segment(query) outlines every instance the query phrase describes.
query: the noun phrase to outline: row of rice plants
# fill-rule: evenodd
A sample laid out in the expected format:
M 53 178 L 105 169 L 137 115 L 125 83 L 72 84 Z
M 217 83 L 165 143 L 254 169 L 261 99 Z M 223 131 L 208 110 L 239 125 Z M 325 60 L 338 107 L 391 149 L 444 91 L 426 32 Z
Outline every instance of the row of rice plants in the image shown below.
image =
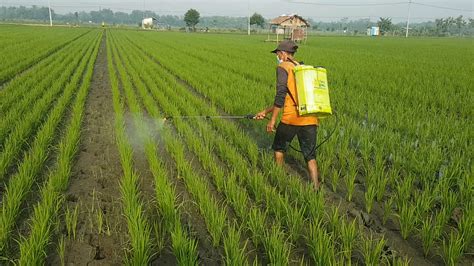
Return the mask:
M 314 206 L 319 206 L 317 204 Z
M 203 52 L 198 55 L 204 58 L 200 58 L 200 61 L 210 60 L 210 63 L 208 63 L 213 65 L 217 63 L 216 60 L 221 60 L 216 57 L 210 56 L 209 56 L 207 53 Z M 242 69 L 242 71 L 244 71 L 246 69 L 245 64 L 240 64 Z M 178 51 L 182 51 L 182 48 L 184 49 L 188 47 L 180 47 L 180 50 Z M 160 43 L 164 42 L 166 40 L 160 40 Z M 194 52 L 193 57 L 197 57 Z M 387 113 L 385 112 L 376 112 L 379 113 Z M 178 46 L 174 45 L 173 48 L 177 47 Z M 247 74 L 243 74 L 244 76 Z M 215 59 L 215 60 L 213 59 L 214 57 Z M 188 50 L 190 49 L 189 47 Z M 236 65 L 238 65 L 237 63 Z M 194 50 L 194 47 L 193 48 Z M 201 55 L 202 54 L 204 55 Z
M 59 219 L 60 208 L 63 202 L 64 196 L 64 192 L 68 185 L 75 154 L 77 152 L 80 140 L 82 120 L 84 114 L 85 104 L 88 93 L 100 42 L 102 38 L 102 33 L 96 39 L 94 44 L 92 54 L 86 68 L 87 69 L 71 110 L 71 118 L 60 143 L 55 167 L 49 171 L 47 182 L 41 189 L 41 201 L 34 208 L 33 215 L 30 220 L 29 233 L 22 236 L 19 242 L 20 256 L 18 260 L 18 265 L 39 265 L 44 264 L 48 244 L 51 243 L 51 238 L 57 229 L 56 224 Z
M 64 93 L 57 99 L 56 104 L 48 115 L 45 122 L 41 126 L 31 145 L 30 149 L 24 153 L 23 159 L 19 165 L 17 171 L 10 179 L 3 195 L 2 200 L 2 208 L 0 214 L 0 251 L 6 251 L 8 240 L 15 222 L 20 212 L 22 203 L 30 190 L 38 175 L 43 168 L 46 161 L 51 152 L 50 148 L 59 125 L 65 115 L 67 108 L 76 92 L 79 85 L 86 70 L 85 69 L 93 51 L 94 46 L 90 44 L 87 56 L 83 58 L 77 70 L 72 76 L 64 89 Z
M 224 238 L 224 247 L 227 255 L 225 259 L 227 263 L 235 263 L 232 265 L 242 265 L 240 262 L 244 261 L 244 249 L 240 249 L 239 244 L 240 234 L 240 230 L 236 230 L 233 226 L 229 226 L 229 236 Z M 160 106 L 161 106 L 168 112 L 177 114 L 175 103 L 164 99 L 165 95 L 163 90 L 170 85 L 159 83 L 160 91 L 156 90 L 152 90 L 152 94 L 159 99 Z M 188 145 L 192 148 L 196 147 L 196 144 L 202 142 L 192 134 L 192 129 L 181 123 L 177 128 L 184 137 Z M 203 164 L 205 169 L 209 170 L 208 165 L 214 165 L 213 169 L 220 171 L 218 167 L 206 151 L 210 152 L 206 149 L 200 149 L 199 152 L 195 153 Z M 153 102 L 148 102 L 146 105 L 148 112 L 158 119 L 159 119 L 160 114 Z M 227 186 L 227 184 L 232 184 L 224 181 L 226 185 L 221 182 L 224 180 L 223 172 L 217 176 L 213 176 L 217 179 L 222 181 L 217 181 L 218 185 L 218 190 L 222 192 L 223 186 Z M 129 62 L 127 63 L 131 63 L 131 68 L 138 72 L 144 73 L 145 69 L 137 64 L 137 62 Z M 154 88 L 156 83 L 152 81 L 149 75 L 144 75 L 145 81 L 150 88 Z M 241 210 L 237 215 L 243 215 L 249 212 L 245 205 L 236 209 Z M 134 58 L 139 58 L 133 50 L 127 48 L 127 56 L 130 56 Z M 172 142 L 176 142 L 168 133 L 164 134 L 167 135 L 165 143 Z M 141 80 L 134 80 L 138 87 L 144 86 Z M 228 188 L 228 191 L 236 191 L 232 188 Z M 207 158 L 207 161 L 203 161 L 203 158 Z M 235 176 L 233 184 L 235 185 Z M 196 152 L 196 148 L 192 150 Z M 264 232 L 259 232 L 260 234 Z
M 123 64 L 119 63 L 120 59 L 117 58 L 117 68 L 122 78 L 122 83 L 128 104 L 133 115 L 135 125 L 142 136 L 138 137 L 144 141 L 146 156 L 155 180 L 155 188 L 157 200 L 157 206 L 165 224 L 164 227 L 171 235 L 172 247 L 177 260 L 180 265 L 194 265 L 197 261 L 198 257 L 197 250 L 197 241 L 188 236 L 180 222 L 180 214 L 179 207 L 176 202 L 176 195 L 174 189 L 167 178 L 163 163 L 157 159 L 157 153 L 156 144 L 152 138 L 153 134 L 149 131 L 156 129 L 151 125 L 146 124 L 142 119 L 142 115 L 140 107 L 136 97 L 134 94 L 130 79 L 125 71 Z M 118 52 L 115 44 L 112 44 L 113 48 L 114 57 L 118 57 Z M 139 86 L 135 85 L 136 87 L 140 88 L 139 92 L 143 92 L 143 88 Z M 109 41 L 112 42 L 112 38 L 109 33 Z M 162 225 L 155 224 L 155 228 Z
M 247 264 L 245 256 L 245 243 L 243 248 L 240 247 L 241 235 L 241 229 L 236 229 L 234 225 L 230 225 L 228 228 L 228 236 L 224 235 L 223 241 L 225 254 L 225 263 L 228 265 L 242 265 Z M 157 121 L 161 120 L 159 111 L 153 102 L 150 98 L 146 96 L 146 92 L 142 92 L 141 96 L 144 102 L 148 112 L 158 119 Z M 141 72 L 142 65 L 137 65 L 136 62 L 132 62 L 131 66 L 134 71 Z M 135 80 L 135 84 L 139 87 L 145 87 L 141 80 Z M 167 140 L 172 137 L 168 131 L 165 135 Z M 244 212 L 248 212 L 244 205 L 243 208 L 239 208 L 242 210 L 241 214 Z M 126 50 L 130 52 L 126 55 L 131 55 L 135 54 L 130 50 Z M 165 109 L 169 112 L 171 111 L 170 109 L 165 107 L 171 107 L 164 105 Z M 149 79 L 146 80 L 149 86 L 150 82 Z M 189 130 L 184 134 L 188 133 L 187 136 L 189 136 Z
M 123 203 L 123 212 L 126 219 L 128 230 L 128 235 L 130 242 L 130 248 L 127 254 L 126 263 L 132 265 L 147 265 L 150 261 L 152 253 L 151 249 L 152 245 L 150 241 L 151 233 L 151 228 L 144 212 L 144 205 L 139 193 L 138 181 L 139 177 L 133 166 L 133 150 L 130 144 L 125 130 L 124 109 L 125 104 L 120 94 L 119 82 L 114 65 L 117 64 L 115 55 L 113 57 L 113 50 L 110 43 L 107 41 L 107 53 L 108 67 L 113 96 L 113 105 L 115 113 L 115 129 L 116 141 L 120 155 L 123 174 L 120 184 Z
M 22 96 L 26 96 L 25 92 L 33 86 L 39 84 L 35 77 L 40 76 L 46 76 L 53 71 L 59 71 L 53 66 L 59 62 L 64 61 L 64 58 L 69 55 L 68 51 L 71 47 L 79 45 L 83 41 L 81 37 L 80 39 L 67 45 L 62 49 L 56 53 L 42 60 L 35 65 L 31 67 L 30 71 L 26 71 L 12 78 L 8 83 L 3 85 L 0 91 L 0 112 L 5 113 L 9 109 L 11 105 L 15 104 L 22 99 Z M 83 37 L 87 38 L 89 37 L 94 33 L 91 32 Z M 49 77 L 45 79 L 48 80 Z
M 15 76 L 20 71 L 50 55 L 68 43 L 74 40 L 79 36 L 91 30 L 89 29 L 56 29 L 52 31 L 48 28 L 12 26 L 0 27 L 0 35 L 9 37 L 2 39 L 2 49 L 0 53 L 0 84 Z
M 153 173 L 155 184 L 156 202 L 158 210 L 161 215 L 167 229 L 170 231 L 175 228 L 180 227 L 180 207 L 176 201 L 177 200 L 175 190 L 168 178 L 164 163 L 160 160 L 158 160 L 157 153 L 158 153 L 156 144 L 152 138 L 153 134 L 150 131 L 155 129 L 153 125 L 146 124 L 139 115 L 134 115 L 134 121 L 142 128 L 140 131 L 145 139 L 145 151 L 151 172 Z M 111 32 L 108 36 L 108 41 L 112 42 Z
M 201 145 L 198 145 L 202 142 L 198 141 L 194 141 L 192 140 L 196 140 L 197 135 L 191 135 L 191 136 L 187 138 L 187 142 L 189 143 L 191 147 L 198 147 L 194 149 L 196 154 L 204 153 L 203 154 L 205 155 L 201 156 L 205 159 L 201 161 L 204 163 L 202 164 L 206 165 L 205 160 L 207 158 L 212 158 L 212 155 L 206 154 L 205 150 L 209 150 L 209 148 L 206 148 L 206 144 L 204 147 L 201 143 Z M 350 261 L 352 250 L 352 244 L 355 240 L 355 223 L 352 223 L 352 227 L 350 228 L 353 228 L 350 234 L 349 235 L 345 234 L 345 241 L 340 240 L 342 244 L 343 242 L 345 246 L 345 252 L 344 252 L 348 258 L 348 261 Z M 202 132 L 202 130 L 199 136 L 203 136 L 205 138 L 204 142 L 205 143 L 213 142 L 207 139 L 206 138 L 207 137 L 213 139 L 216 137 L 212 136 L 212 132 Z M 337 217 L 335 218 L 331 218 L 333 219 L 333 227 L 337 228 L 334 224 L 339 224 L 339 220 L 337 215 L 331 217 Z M 215 168 L 219 167 L 214 164 L 210 163 L 211 166 L 207 166 L 207 169 L 212 172 L 212 169 L 217 169 Z M 318 243 L 318 238 L 309 238 L 310 243 Z M 182 91 L 184 90 L 179 90 L 179 95 L 181 95 L 181 99 L 187 93 Z M 186 96 L 186 101 L 185 99 L 187 109 L 189 109 L 189 102 L 192 100 L 187 98 Z M 318 205 L 321 206 L 320 211 L 319 209 L 318 215 L 322 215 L 322 203 Z M 328 257 L 332 259 L 332 260 L 327 261 L 327 263 L 334 260 L 334 252 L 333 255 Z M 181 124 L 183 124 L 178 119 L 175 123 L 176 125 Z M 155 74 L 156 70 L 149 70 Z M 232 197 L 227 196 L 232 202 Z M 225 183 L 225 181 L 221 181 L 221 184 Z M 314 193 L 310 196 L 314 198 Z M 217 180 L 218 187 L 219 189 L 219 181 L 218 182 Z M 171 106 L 174 106 L 174 104 L 170 103 Z M 340 230 L 344 232 L 348 230 Z M 163 77 L 163 74 L 161 74 L 160 77 Z M 314 258 L 318 257 L 315 254 Z M 218 178 L 219 174 L 215 176 Z M 246 220 L 246 218 L 244 215 L 244 220 Z M 323 251 L 319 251 L 321 252 L 325 252 L 324 249 Z M 129 52 L 132 49 L 128 49 Z M 143 70 L 141 71 L 145 72 L 147 71 Z M 167 102 L 165 101 L 161 101 L 165 103 Z M 219 170 L 217 170 L 217 173 L 219 173 Z M 232 192 L 228 194 L 232 195 Z M 316 249 L 312 249 L 315 251 L 316 253 Z M 275 168 L 280 169 L 282 168 L 279 168 L 275 167 Z M 208 160 L 212 162 L 214 161 L 210 160 Z M 170 100 L 171 96 L 168 99 Z M 220 180 L 220 179 L 215 178 L 218 180 Z M 230 190 L 230 192 L 232 191 L 234 190 Z M 209 163 L 206 164 L 209 165 Z M 175 101 L 177 100 L 176 98 Z M 229 179 L 232 180 L 234 179 Z M 238 207 L 237 210 L 239 209 Z
M 171 156 L 175 159 L 179 175 L 183 178 L 188 189 L 195 199 L 207 225 L 208 230 L 213 240 L 213 245 L 217 247 L 221 241 L 224 233 L 225 219 L 227 215 L 218 203 L 207 191 L 209 190 L 201 177 L 194 173 L 192 168 L 186 160 L 185 155 L 185 150 L 174 141 L 172 140 L 166 142 Z M 134 94 L 131 88 L 131 84 L 125 71 L 122 66 L 118 66 L 119 72 L 122 72 L 122 77 L 126 76 L 127 81 L 123 83 L 126 93 L 133 103 L 131 106 L 131 111 L 136 114 L 141 115 L 140 107 Z M 147 97 L 143 90 L 142 86 L 137 85 L 137 80 L 136 73 L 129 73 L 135 82 L 136 86 L 143 99 Z M 124 61 L 124 65 L 128 66 L 130 62 Z M 127 68 L 129 72 L 131 72 L 131 68 Z
M 220 60 L 219 56 L 212 56 L 213 53 L 223 53 L 218 50 L 220 49 L 209 48 L 208 44 L 204 46 L 205 42 L 201 42 L 201 46 L 197 45 L 193 45 L 193 47 L 189 47 L 185 46 L 180 47 L 174 44 L 166 49 L 171 48 L 176 49 L 177 46 L 180 49 L 176 51 L 180 53 L 181 55 L 184 51 L 188 57 L 194 57 L 199 59 L 198 61 L 204 62 L 207 64 L 206 60 L 212 65 L 218 64 L 216 65 L 222 64 L 222 60 Z M 247 56 L 236 57 L 232 57 L 236 64 L 228 64 L 222 68 L 235 68 L 237 72 L 243 76 L 247 77 L 249 69 L 252 69 L 253 72 L 258 72 L 262 74 L 258 76 L 269 78 L 271 77 L 264 73 L 266 72 L 262 72 L 262 68 L 255 69 L 249 68 L 249 64 L 247 61 L 256 58 L 269 57 L 265 54 L 261 54 L 257 53 L 254 57 L 250 58 Z M 390 93 L 399 91 L 401 90 L 383 90 L 384 99 L 387 99 L 386 93 Z M 172 40 L 169 39 L 160 39 L 160 44 L 166 43 Z M 191 50 L 197 47 L 201 51 L 198 55 Z M 337 80 L 338 79 L 334 78 L 334 86 L 337 87 Z M 387 112 L 373 112 L 376 114 L 387 114 Z M 386 104 L 380 104 L 376 106 L 383 106 L 383 108 L 386 108 Z M 311 50 L 311 47 L 305 47 L 305 50 Z M 258 65 L 265 63 L 262 59 Z M 272 79 L 268 79 L 269 83 L 273 83 Z M 220 43 L 213 42 L 217 47 Z M 258 47 L 252 47 L 256 49 L 249 49 L 252 50 L 258 50 Z M 226 54 L 232 55 L 232 53 L 226 52 Z M 380 94 L 381 90 L 379 90 L 376 92 Z M 350 106 L 345 104 L 343 107 Z M 337 76 L 337 72 L 333 74 Z M 262 84 L 269 84 L 266 82 L 265 82 Z M 233 52 L 236 49 L 232 49 Z M 256 88 L 258 90 L 260 89 Z M 360 92 L 356 91 L 358 93 Z
M 4 88 L 2 90 L 2 102 L 3 118 L 0 122 L 0 145 L 2 145 L 8 135 L 22 119 L 18 117 L 27 115 L 35 101 L 42 98 L 45 94 L 46 88 L 50 89 L 52 81 L 63 80 L 70 75 L 79 62 L 76 52 L 80 53 L 85 53 L 87 46 L 84 45 L 89 42 L 95 36 L 91 33 L 88 38 L 83 38 L 83 41 L 79 41 L 66 49 L 50 58 L 52 62 L 48 62 L 44 67 L 45 72 L 39 73 L 29 72 L 33 75 L 27 75 L 26 80 L 23 76 L 15 79 Z M 44 77 L 39 81 L 36 77 Z M 75 52 L 71 53 L 71 50 Z
M 365 195 L 366 195 L 367 200 L 366 201 L 367 209 L 372 209 L 372 203 L 375 197 L 379 198 L 379 199 L 383 196 L 383 191 L 385 191 L 386 185 L 387 180 L 380 174 L 381 175 L 376 175 L 377 179 L 369 179 L 372 180 L 379 180 L 375 183 L 371 183 L 367 185 L 368 189 L 368 190 Z M 187 71 L 185 70 L 180 69 L 179 75 L 180 74 L 181 75 Z M 180 59 L 175 57 L 174 55 L 174 60 L 181 61 L 185 59 Z M 331 176 L 336 177 L 339 175 L 333 173 Z M 194 67 L 190 65 L 189 69 L 195 69 L 196 67 Z M 160 59 L 164 60 L 163 59 L 163 55 L 162 57 L 160 53 Z M 376 167 L 372 168 L 366 170 L 369 170 L 376 169 Z M 201 67 L 197 67 L 197 68 L 202 69 L 206 69 Z M 214 99 L 218 99 L 218 97 L 213 97 Z M 216 70 L 210 70 L 211 72 Z M 203 73 L 199 73 L 200 76 Z M 211 83 L 215 84 L 215 81 Z M 381 140 L 384 138 L 378 138 Z M 242 90 L 238 90 L 239 92 Z M 232 97 L 228 97 L 229 99 Z M 373 192 L 377 191 L 377 193 Z M 396 173 L 396 171 L 393 172 Z M 386 143 L 386 138 L 385 141 Z
M 198 135 L 192 134 L 188 137 L 187 138 L 185 133 L 182 134 L 185 134 L 187 141 L 190 146 L 202 161 L 204 167 L 212 172 L 212 169 L 218 169 L 218 167 L 216 164 L 212 164 L 212 155 L 209 154 L 211 153 L 205 153 L 210 149 L 205 146 L 200 145 L 200 141 L 192 141 L 198 139 Z M 215 145 L 216 144 L 212 144 L 214 139 L 219 138 L 216 136 L 214 136 L 213 132 L 208 130 L 207 128 L 207 132 L 202 129 L 196 131 L 200 132 L 199 136 L 205 137 L 204 138 L 204 143 L 211 143 L 211 145 Z M 181 95 L 181 100 L 182 102 L 184 96 L 186 99 L 185 101 L 186 103 L 187 109 L 189 109 L 189 103 L 191 99 L 187 99 L 191 97 L 186 97 L 189 92 L 186 92 L 186 90 L 177 86 L 175 87 L 175 84 L 173 84 L 174 89 L 175 93 L 177 88 L 180 88 L 179 93 L 177 94 Z M 223 185 L 226 181 L 218 181 L 223 177 L 217 178 L 220 176 L 219 171 L 220 170 L 214 171 L 217 173 L 216 178 L 216 180 L 218 189 L 222 189 Z M 178 98 L 172 96 L 173 93 L 168 92 L 169 96 L 168 100 L 166 101 L 173 101 L 176 105 L 180 106 L 179 102 L 180 102 Z M 291 215 L 291 217 L 294 217 L 295 221 L 299 220 L 299 222 L 296 222 L 292 224 L 292 228 L 295 229 L 294 225 L 302 224 L 302 219 L 297 219 L 298 217 L 302 217 L 300 213 L 297 213 L 297 215 Z M 186 128 L 187 126 L 178 120 L 175 123 L 178 128 Z M 149 71 L 155 73 L 158 71 L 156 70 L 151 70 Z M 226 161 L 228 162 L 233 161 L 235 165 L 235 160 L 230 159 L 232 160 Z M 170 102 L 169 106 L 174 106 L 174 104 Z M 229 152 L 225 151 L 222 153 L 225 154 Z M 163 73 L 158 76 L 163 77 Z M 221 144 L 217 144 L 217 145 L 221 145 L 225 142 L 221 142 Z M 141 71 L 146 72 L 145 68 Z M 163 104 L 167 102 L 162 100 Z M 171 109 L 168 107 L 169 108 L 164 108 L 167 110 Z M 126 50 L 131 51 L 131 48 Z M 237 172 L 243 169 L 238 169 Z M 174 97 L 174 100 L 170 99 Z M 196 124 L 200 125 L 202 124 L 198 123 Z M 183 130 L 179 131 L 183 133 Z M 179 112 L 177 111 L 176 111 L 172 113 Z M 244 216 L 244 221 L 246 217 Z M 206 161 L 210 161 L 211 162 L 206 162 Z M 190 113 L 186 113 L 184 114 L 188 114 Z M 292 230 L 290 231 L 294 231 L 296 230 Z M 200 156 L 198 155 L 203 154 Z M 184 132 L 186 132 L 185 129 Z M 239 209 L 238 207 L 237 210 Z
M 11 165 L 15 160 L 24 146 L 24 141 L 30 137 L 41 123 L 43 121 L 44 113 L 48 112 L 53 104 L 58 94 L 60 94 L 62 88 L 68 81 L 73 72 L 78 65 L 81 58 L 76 57 L 71 64 L 67 66 L 63 73 L 53 81 L 53 84 L 42 84 L 42 87 L 33 87 L 30 94 L 38 94 L 43 93 L 39 100 L 30 103 L 26 102 L 20 102 L 17 104 L 24 104 L 30 107 L 29 109 L 25 109 L 23 113 L 10 112 L 6 111 L 5 123 L 2 129 L 2 135 L 4 135 L 2 150 L 0 154 L 0 180 L 6 179 L 5 178 Z M 81 46 L 75 47 L 75 48 L 82 52 L 85 52 Z M 37 77 L 31 77 L 37 80 Z M 20 99 L 23 96 L 19 95 Z M 84 41 L 88 41 L 86 38 Z M 25 98 L 30 98 L 26 96 Z

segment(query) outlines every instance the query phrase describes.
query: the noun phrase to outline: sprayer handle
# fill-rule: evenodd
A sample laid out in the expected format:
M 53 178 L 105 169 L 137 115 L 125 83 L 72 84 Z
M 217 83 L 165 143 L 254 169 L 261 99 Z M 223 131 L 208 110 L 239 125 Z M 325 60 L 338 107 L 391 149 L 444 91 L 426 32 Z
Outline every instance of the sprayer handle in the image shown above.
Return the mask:
M 257 119 L 255 117 L 257 116 L 254 114 L 247 114 L 245 117 L 248 119 Z

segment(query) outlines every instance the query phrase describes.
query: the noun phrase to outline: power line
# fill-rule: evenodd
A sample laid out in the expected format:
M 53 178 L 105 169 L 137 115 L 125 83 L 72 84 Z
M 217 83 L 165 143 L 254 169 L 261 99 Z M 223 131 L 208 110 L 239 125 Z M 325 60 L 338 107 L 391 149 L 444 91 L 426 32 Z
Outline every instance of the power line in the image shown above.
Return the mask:
M 397 2 L 375 3 L 339 3 L 317 2 L 300 1 L 290 0 L 284 0 L 285 2 L 297 4 L 313 5 L 320 6 L 324 6 L 347 7 L 355 7 L 378 6 L 388 6 L 413 4 L 421 6 L 429 7 L 433 8 L 449 10 L 467 12 L 473 12 L 473 10 L 466 9 L 454 8 L 442 6 L 427 4 L 420 3 L 411 1 Z
M 299 1 L 289 0 L 285 0 L 286 2 L 298 4 L 316 5 L 321 6 L 328 6 L 347 7 L 355 7 L 374 6 L 379 6 L 400 5 L 405 4 L 408 2 L 404 2 L 378 3 L 361 3 L 357 4 L 343 3 L 327 3 L 313 2 Z
M 425 4 L 414 2 L 412 2 L 412 4 L 434 8 L 441 9 L 450 10 L 466 12 L 473 12 L 474 10 L 470 10 L 462 9 L 447 7 L 439 6 L 435 5 Z

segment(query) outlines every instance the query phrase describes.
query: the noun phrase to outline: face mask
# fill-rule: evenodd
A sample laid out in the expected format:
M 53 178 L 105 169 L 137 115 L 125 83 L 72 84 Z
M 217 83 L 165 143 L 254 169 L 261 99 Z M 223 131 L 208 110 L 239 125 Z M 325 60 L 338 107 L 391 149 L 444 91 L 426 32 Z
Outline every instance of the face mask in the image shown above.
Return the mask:
M 281 60 L 277 55 L 276 58 L 277 64 L 279 64 L 283 62 L 283 60 Z

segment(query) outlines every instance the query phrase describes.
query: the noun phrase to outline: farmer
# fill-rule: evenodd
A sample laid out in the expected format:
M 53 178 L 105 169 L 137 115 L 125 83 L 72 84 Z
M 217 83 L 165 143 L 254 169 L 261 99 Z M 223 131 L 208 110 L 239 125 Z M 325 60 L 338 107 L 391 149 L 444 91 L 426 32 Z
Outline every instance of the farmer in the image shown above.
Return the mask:
M 296 43 L 292 41 L 282 41 L 272 53 L 276 53 L 278 64 L 276 71 L 277 82 L 276 83 L 276 94 L 273 105 L 258 113 L 255 117 L 257 119 L 264 119 L 267 113 L 271 113 L 271 117 L 266 127 L 266 131 L 269 133 L 275 132 L 275 127 L 276 121 L 281 109 L 283 108 L 283 114 L 280 122 L 277 128 L 272 147 L 276 163 L 280 165 L 284 165 L 284 155 L 289 144 L 296 134 L 298 138 L 301 150 L 306 161 L 309 175 L 313 183 L 314 190 L 318 190 L 320 185 L 318 178 L 318 172 L 317 163 L 315 157 L 315 151 L 317 127 L 319 123 L 317 117 L 309 116 L 304 117 L 298 115 L 296 100 L 296 83 L 293 70 L 295 65 L 298 64 L 294 59 L 294 55 L 298 47 Z

